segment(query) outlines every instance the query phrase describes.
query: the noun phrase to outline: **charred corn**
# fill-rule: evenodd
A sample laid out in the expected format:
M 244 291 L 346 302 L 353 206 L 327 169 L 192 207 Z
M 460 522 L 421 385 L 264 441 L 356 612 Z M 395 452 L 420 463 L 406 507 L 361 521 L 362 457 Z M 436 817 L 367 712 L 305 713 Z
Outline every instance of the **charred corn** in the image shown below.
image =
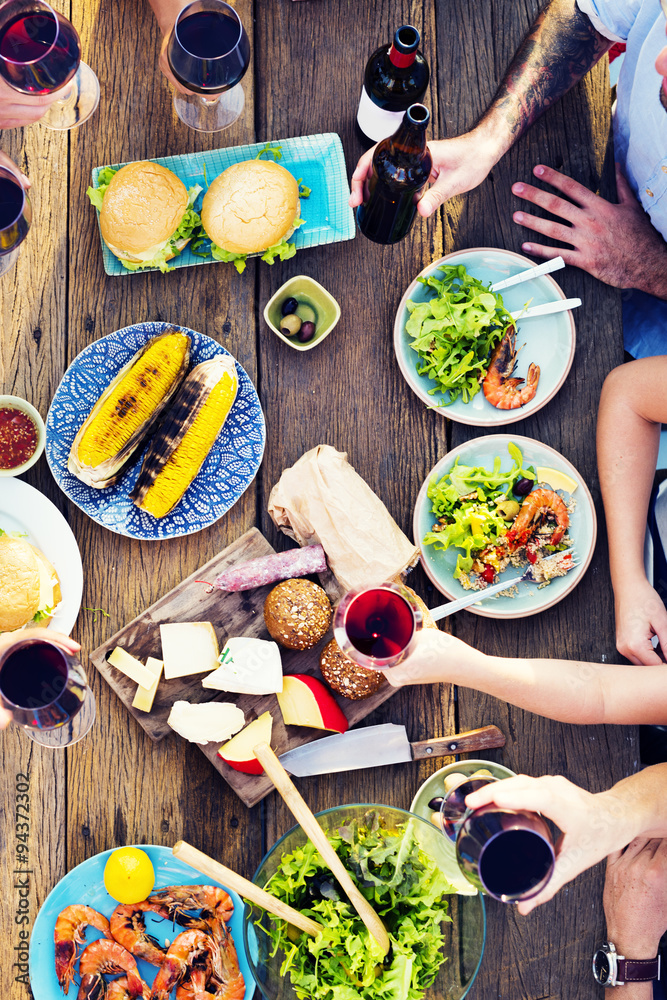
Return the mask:
M 68 470 L 91 487 L 103 488 L 116 482 L 136 451 L 143 442 L 174 396 L 183 380 L 189 363 L 190 337 L 178 328 L 172 328 L 148 341 L 119 372 L 102 394 L 74 439 L 68 461 Z
M 234 360 L 227 355 L 217 355 L 210 360 L 197 365 L 188 375 L 162 427 L 151 443 L 144 459 L 143 466 L 131 497 L 136 506 L 158 518 L 165 516 L 179 502 L 201 468 L 230 411 L 236 397 L 238 381 Z

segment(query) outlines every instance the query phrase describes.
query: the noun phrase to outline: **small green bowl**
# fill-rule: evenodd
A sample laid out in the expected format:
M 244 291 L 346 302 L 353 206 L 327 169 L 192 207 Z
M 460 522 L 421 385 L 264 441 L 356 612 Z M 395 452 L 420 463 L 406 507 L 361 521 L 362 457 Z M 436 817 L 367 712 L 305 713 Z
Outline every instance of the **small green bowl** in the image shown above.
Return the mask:
M 309 276 L 299 275 L 290 279 L 279 288 L 269 301 L 264 310 L 264 317 L 267 324 L 280 339 L 293 348 L 299 351 L 308 351 L 321 342 L 334 329 L 340 318 L 341 312 L 339 304 L 323 286 Z M 314 310 L 317 317 L 315 334 L 311 340 L 305 343 L 300 342 L 297 335 L 293 337 L 287 337 L 281 333 L 280 327 L 282 302 L 290 296 L 309 306 Z
M 36 463 L 44 451 L 46 435 L 44 422 L 41 416 L 34 406 L 24 399 L 13 395 L 0 395 L 0 409 L 9 408 L 17 410 L 29 417 L 35 426 L 37 434 L 37 441 L 35 450 L 28 460 L 22 464 L 9 469 L 0 469 L 0 477 L 6 478 L 18 476 L 24 473 Z

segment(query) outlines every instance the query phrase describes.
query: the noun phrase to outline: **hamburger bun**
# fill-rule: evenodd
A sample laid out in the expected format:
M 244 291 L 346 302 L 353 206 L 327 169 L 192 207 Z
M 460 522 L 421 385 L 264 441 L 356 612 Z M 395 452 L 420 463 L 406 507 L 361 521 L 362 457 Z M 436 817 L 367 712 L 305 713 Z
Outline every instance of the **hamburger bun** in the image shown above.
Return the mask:
M 240 254 L 261 252 L 292 235 L 300 207 L 298 183 L 289 171 L 275 162 L 263 160 L 248 160 L 232 165 L 215 178 L 204 195 L 201 213 L 202 224 L 208 236 L 221 249 Z
M 21 539 L 3 534 L 0 538 L 0 632 L 14 631 L 31 624 L 37 613 L 41 611 L 39 625 L 45 627 L 52 620 L 52 613 L 45 614 L 47 607 L 52 612 L 60 602 L 62 596 L 59 578 L 55 568 L 37 548 Z
M 121 259 L 137 262 L 149 260 L 160 250 L 180 225 L 188 205 L 188 192 L 181 180 L 170 170 L 154 162 L 138 161 L 121 168 L 112 178 L 105 193 L 100 212 L 100 227 L 102 235 L 110 250 Z M 189 240 L 179 241 L 184 247 Z

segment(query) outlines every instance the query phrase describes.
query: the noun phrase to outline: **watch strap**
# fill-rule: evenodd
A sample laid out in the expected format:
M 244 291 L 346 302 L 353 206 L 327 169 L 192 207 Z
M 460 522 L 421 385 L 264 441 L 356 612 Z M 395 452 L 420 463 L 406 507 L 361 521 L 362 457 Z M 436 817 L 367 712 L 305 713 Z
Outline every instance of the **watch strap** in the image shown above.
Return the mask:
M 626 983 L 645 982 L 660 979 L 660 954 L 653 959 L 641 960 L 635 960 L 623 958 L 619 958 L 617 962 L 617 981 L 620 983 Z

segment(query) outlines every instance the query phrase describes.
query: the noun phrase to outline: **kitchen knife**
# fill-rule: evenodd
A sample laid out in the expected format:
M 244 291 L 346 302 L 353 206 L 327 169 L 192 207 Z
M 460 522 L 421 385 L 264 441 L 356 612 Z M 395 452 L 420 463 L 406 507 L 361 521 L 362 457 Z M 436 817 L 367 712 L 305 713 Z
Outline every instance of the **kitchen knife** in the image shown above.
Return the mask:
M 480 751 L 505 746 L 505 737 L 497 727 L 492 725 L 455 735 L 413 743 L 409 742 L 405 726 L 393 724 L 383 724 L 354 730 L 320 739 L 288 751 L 280 756 L 279 760 L 286 770 L 296 776 L 333 773 L 442 756 Z

